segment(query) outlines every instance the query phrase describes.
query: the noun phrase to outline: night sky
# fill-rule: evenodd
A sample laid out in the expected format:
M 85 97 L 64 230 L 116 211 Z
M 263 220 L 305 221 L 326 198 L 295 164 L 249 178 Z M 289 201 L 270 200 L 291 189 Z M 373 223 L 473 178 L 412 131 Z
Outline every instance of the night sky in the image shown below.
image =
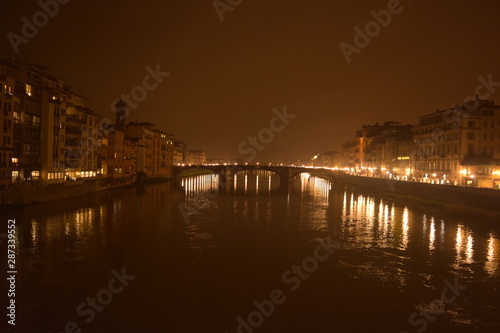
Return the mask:
M 353 138 L 355 131 L 365 124 L 392 120 L 416 124 L 418 116 L 451 106 L 474 94 L 480 76 L 492 75 L 494 81 L 500 81 L 500 21 L 500 4 L 498 0 L 455 1 L 401 0 L 402 12 L 392 15 L 392 20 L 360 53 L 352 55 L 352 62 L 348 64 L 339 45 L 344 42 L 354 45 L 355 26 L 363 27 L 373 18 L 370 12 L 388 8 L 388 1 L 280 0 L 245 0 L 231 12 L 225 12 L 222 23 L 211 0 L 134 1 L 73 0 L 59 8 L 59 12 L 26 44 L 20 44 L 17 57 L 52 68 L 51 73 L 64 79 L 79 93 L 87 97 L 91 108 L 106 117 L 112 117 L 109 104 L 123 93 L 128 93 L 143 81 L 147 66 L 159 68 L 171 74 L 130 113 L 129 120 L 149 121 L 185 140 L 189 149 L 203 149 L 212 158 L 239 158 L 237 145 L 269 125 L 274 107 L 281 111 L 285 105 L 289 113 L 297 115 L 256 158 L 261 162 L 305 158 L 318 151 L 339 149 L 341 143 Z M 0 54 L 15 55 L 7 36 L 8 32 L 21 33 L 23 15 L 30 19 L 40 8 L 36 1 L 2 1 L 0 16 Z M 499 100 L 500 94 L 497 90 L 490 98 Z

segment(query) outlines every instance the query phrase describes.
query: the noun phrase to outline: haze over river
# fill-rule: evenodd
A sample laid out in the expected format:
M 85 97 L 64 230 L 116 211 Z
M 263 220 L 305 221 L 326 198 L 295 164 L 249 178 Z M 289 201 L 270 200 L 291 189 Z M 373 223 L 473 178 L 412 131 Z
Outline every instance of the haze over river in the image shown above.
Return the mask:
M 500 227 L 495 223 L 446 215 L 435 208 L 410 202 L 399 202 L 358 190 L 339 188 L 327 181 L 301 174 L 288 194 L 279 191 L 279 177 L 263 170 L 237 174 L 234 194 L 217 194 L 217 175 L 203 175 L 184 179 L 184 190 L 173 189 L 169 183 L 109 191 L 85 197 L 47 203 L 0 215 L 3 221 L 14 218 L 17 222 L 17 239 L 16 332 L 126 332 L 396 332 L 493 332 L 500 329 Z M 2 293 L 7 289 L 2 278 Z M 259 313 L 255 302 L 263 306 Z

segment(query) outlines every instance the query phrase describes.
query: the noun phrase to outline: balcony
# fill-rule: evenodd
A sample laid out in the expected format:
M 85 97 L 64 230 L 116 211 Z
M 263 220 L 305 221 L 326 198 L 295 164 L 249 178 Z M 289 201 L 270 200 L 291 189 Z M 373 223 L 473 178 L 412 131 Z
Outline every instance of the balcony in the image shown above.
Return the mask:
M 79 141 L 77 140 L 66 140 L 66 145 L 70 147 L 78 147 L 79 145 Z
M 82 132 L 80 128 L 78 128 L 67 126 L 65 131 L 66 133 L 67 134 L 82 135 Z
M 35 127 L 38 128 L 40 127 L 40 123 L 38 122 L 26 121 L 25 124 L 27 126 Z
M 66 120 L 69 121 L 85 124 L 86 124 L 86 121 L 84 119 L 80 119 L 76 114 L 67 114 L 66 116 Z

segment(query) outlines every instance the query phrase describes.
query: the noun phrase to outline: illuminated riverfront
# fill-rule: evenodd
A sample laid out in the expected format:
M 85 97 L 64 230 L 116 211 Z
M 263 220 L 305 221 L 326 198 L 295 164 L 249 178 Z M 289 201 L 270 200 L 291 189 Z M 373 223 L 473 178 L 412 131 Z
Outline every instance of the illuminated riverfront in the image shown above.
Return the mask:
M 201 175 L 184 178 L 184 191 L 175 190 L 168 184 L 153 185 L 142 189 L 125 189 L 96 195 L 79 202 L 49 203 L 42 209 L 26 208 L 15 216 L 25 222 L 19 229 L 20 262 L 22 291 L 18 297 L 20 302 L 30 302 L 34 306 L 20 310 L 28 329 L 56 330 L 69 319 L 80 320 L 74 312 L 75 307 L 107 279 L 113 267 L 127 266 L 127 274 L 137 276 L 106 310 L 106 318 L 117 318 L 128 312 L 127 321 L 97 321 L 87 325 L 94 332 L 151 330 L 159 325 L 185 332 L 202 331 L 236 332 L 237 317 L 247 315 L 253 310 L 253 299 L 261 300 L 274 288 L 280 288 L 287 299 L 259 329 L 263 332 L 276 332 L 277 326 L 289 330 L 315 325 L 319 330 L 334 329 L 368 330 L 374 323 L 390 332 L 420 328 L 409 324 L 408 319 L 414 311 L 441 296 L 434 286 L 443 288 L 446 281 L 455 279 L 469 287 L 431 324 L 434 329 L 443 330 L 453 327 L 456 332 L 468 331 L 472 327 L 490 329 L 499 304 L 488 286 L 499 280 L 500 243 L 498 234 L 484 224 L 447 215 L 432 208 L 411 203 L 398 202 L 358 190 L 337 188 L 331 183 L 304 173 L 297 177 L 288 195 L 279 191 L 279 176 L 267 171 L 238 172 L 234 180 L 234 194 L 222 194 L 217 191 L 218 175 Z M 290 291 L 292 278 L 282 281 L 282 275 L 290 265 L 300 262 L 324 239 L 338 246 L 327 261 L 321 262 L 295 293 Z M 188 224 L 179 212 L 180 204 L 198 208 L 187 212 Z M 134 311 L 135 304 L 149 302 L 148 313 Z M 290 320 L 293 313 L 301 313 L 301 320 Z M 487 312 L 481 310 L 486 301 L 491 310 Z M 367 319 L 363 311 L 369 309 L 373 316 Z M 384 299 L 387 304 L 381 309 L 378 299 Z M 162 311 L 167 308 L 177 308 L 176 313 Z M 35 313 L 46 318 L 41 325 Z

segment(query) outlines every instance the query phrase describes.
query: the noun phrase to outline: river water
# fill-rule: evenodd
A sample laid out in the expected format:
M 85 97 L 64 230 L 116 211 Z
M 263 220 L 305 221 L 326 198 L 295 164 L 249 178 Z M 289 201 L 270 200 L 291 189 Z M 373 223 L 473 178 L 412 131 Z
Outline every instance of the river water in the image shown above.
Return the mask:
M 203 175 L 184 179 L 184 190 L 173 189 L 168 183 L 138 188 L 114 190 L 89 196 L 48 203 L 0 215 L 2 222 L 16 218 L 17 228 L 16 332 L 300 332 L 494 332 L 500 329 L 500 229 L 495 223 L 447 215 L 436 208 L 409 202 L 396 202 L 382 196 L 348 188 L 338 188 L 324 180 L 304 174 L 298 177 L 288 193 L 279 190 L 279 177 L 263 170 L 238 174 L 234 184 L 234 193 L 217 193 L 217 175 Z M 2 298 L 6 289 L 5 279 L 1 280 Z

